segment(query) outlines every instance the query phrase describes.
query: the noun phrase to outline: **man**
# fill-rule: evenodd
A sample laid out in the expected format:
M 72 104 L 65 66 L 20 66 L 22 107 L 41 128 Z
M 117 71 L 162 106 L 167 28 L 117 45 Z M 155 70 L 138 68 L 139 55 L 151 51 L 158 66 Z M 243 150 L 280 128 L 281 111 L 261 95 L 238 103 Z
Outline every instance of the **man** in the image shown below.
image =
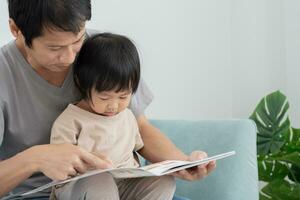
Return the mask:
M 21 192 L 35 188 L 49 181 L 47 177 L 54 180 L 62 180 L 79 172 L 84 173 L 89 167 L 98 168 L 107 168 L 109 165 L 104 155 L 95 155 L 76 146 L 66 144 L 58 145 L 49 145 L 50 133 L 52 123 L 68 103 L 76 101 L 80 98 L 74 86 L 72 75 L 72 65 L 85 39 L 90 34 L 85 28 L 85 22 L 91 18 L 91 10 L 90 0 L 32 0 L 28 1 L 20 0 L 8 0 L 9 10 L 9 26 L 15 40 L 2 47 L 0 51 L 0 184 L 0 197 L 10 193 Z M 194 152 L 189 156 L 185 155 L 178 149 L 157 129 L 150 124 L 143 113 L 145 109 L 152 99 L 152 95 L 145 84 L 141 82 L 130 107 L 137 119 L 142 138 L 145 145 L 141 151 L 142 156 L 153 162 L 169 159 L 191 160 L 206 157 L 205 152 Z M 215 168 L 215 161 L 199 167 L 191 171 L 183 170 L 173 175 L 187 180 L 196 180 L 204 177 Z M 42 194 L 38 194 L 47 198 L 49 194 L 49 190 Z

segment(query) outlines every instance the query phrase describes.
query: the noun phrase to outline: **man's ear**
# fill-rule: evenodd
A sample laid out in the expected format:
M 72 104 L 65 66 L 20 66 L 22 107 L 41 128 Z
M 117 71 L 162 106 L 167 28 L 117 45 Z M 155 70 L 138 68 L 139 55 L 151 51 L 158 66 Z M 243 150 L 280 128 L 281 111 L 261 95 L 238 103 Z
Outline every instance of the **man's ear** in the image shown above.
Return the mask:
M 20 30 L 16 24 L 15 24 L 14 20 L 10 18 L 9 20 L 9 24 L 10 30 L 13 36 L 17 39 L 23 36 L 22 35 L 22 34 Z

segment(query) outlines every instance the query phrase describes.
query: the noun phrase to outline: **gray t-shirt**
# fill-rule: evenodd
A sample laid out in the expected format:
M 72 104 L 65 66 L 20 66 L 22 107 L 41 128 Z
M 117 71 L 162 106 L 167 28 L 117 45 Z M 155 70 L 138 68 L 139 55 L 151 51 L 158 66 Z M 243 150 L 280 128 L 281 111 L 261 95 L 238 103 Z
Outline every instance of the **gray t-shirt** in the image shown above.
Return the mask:
M 0 48 L 0 160 L 5 160 L 32 146 L 42 144 L 48 144 L 50 140 L 50 133 L 53 122 L 66 107 L 70 103 L 79 100 L 79 94 L 73 82 L 72 71 L 71 69 L 61 88 L 50 84 L 45 80 L 39 76 L 27 62 L 18 49 L 14 41 Z M 147 106 L 152 101 L 153 95 L 142 80 L 137 91 L 131 100 L 130 108 L 136 116 L 142 114 Z M 51 181 L 40 173 L 37 173 L 13 190 L 13 193 L 27 191 L 47 183 Z

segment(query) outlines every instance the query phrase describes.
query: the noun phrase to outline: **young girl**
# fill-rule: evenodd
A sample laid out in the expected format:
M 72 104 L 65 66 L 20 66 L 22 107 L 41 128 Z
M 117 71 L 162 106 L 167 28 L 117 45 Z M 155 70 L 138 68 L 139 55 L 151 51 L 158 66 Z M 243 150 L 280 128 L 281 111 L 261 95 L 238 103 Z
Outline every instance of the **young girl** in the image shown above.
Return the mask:
M 73 68 L 74 80 L 82 96 L 81 100 L 69 105 L 53 124 L 51 135 L 51 144 L 70 143 L 81 147 L 93 153 L 103 155 L 110 160 L 114 168 L 124 167 L 138 167 L 139 164 L 135 158 L 135 152 L 139 151 L 143 147 L 143 143 L 135 117 L 131 111 L 127 108 L 130 102 L 132 95 L 137 89 L 140 78 L 140 63 L 138 53 L 135 46 L 129 39 L 124 36 L 107 33 L 99 34 L 87 39 L 82 48 L 75 63 Z M 104 173 L 94 176 L 69 183 L 55 190 L 55 194 L 58 199 L 76 199 L 84 193 L 88 195 L 89 199 L 120 199 L 159 199 L 172 199 L 175 188 L 174 179 L 170 176 L 146 178 L 114 180 L 109 174 Z

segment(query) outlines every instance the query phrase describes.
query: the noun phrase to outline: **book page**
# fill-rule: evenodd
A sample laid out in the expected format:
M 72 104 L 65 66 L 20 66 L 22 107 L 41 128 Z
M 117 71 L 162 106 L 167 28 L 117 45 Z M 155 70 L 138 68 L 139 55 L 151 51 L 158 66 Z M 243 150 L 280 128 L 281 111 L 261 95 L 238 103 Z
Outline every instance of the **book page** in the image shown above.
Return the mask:
M 217 155 L 203 159 L 192 161 L 187 161 L 169 160 L 165 161 L 156 163 L 142 167 L 141 168 L 149 172 L 158 176 L 163 175 L 169 174 L 174 172 L 193 167 L 210 162 L 211 161 L 221 159 L 235 154 L 235 151 L 231 151 L 229 152 Z
M 161 161 L 163 162 L 154 163 L 140 168 L 142 169 L 152 173 L 152 174 L 159 175 L 168 170 L 175 167 L 185 165 L 190 163 L 191 162 L 187 161 L 171 160 Z
M 216 155 L 211 157 L 208 157 L 204 159 L 199 160 L 191 161 L 187 164 L 186 164 L 179 166 L 173 167 L 175 168 L 170 168 L 161 173 L 161 175 L 165 175 L 168 174 L 185 169 L 186 169 L 197 166 L 203 164 L 209 163 L 210 161 L 214 161 L 228 157 L 236 154 L 236 152 L 235 151 L 231 151 L 226 153 Z
M 30 195 L 52 187 L 56 185 L 59 185 L 78 180 L 87 177 L 106 172 L 111 173 L 113 177 L 118 178 L 132 178 L 141 177 L 156 176 L 160 176 L 172 173 L 181 170 L 189 168 L 203 164 L 215 160 L 221 159 L 235 154 L 235 151 L 231 151 L 229 152 L 217 155 L 203 159 L 194 161 L 168 160 L 156 163 L 141 167 L 137 168 L 122 168 L 93 170 L 77 176 L 61 181 L 54 181 L 42 186 L 30 191 L 26 192 L 22 194 L 12 195 L 17 197 Z

